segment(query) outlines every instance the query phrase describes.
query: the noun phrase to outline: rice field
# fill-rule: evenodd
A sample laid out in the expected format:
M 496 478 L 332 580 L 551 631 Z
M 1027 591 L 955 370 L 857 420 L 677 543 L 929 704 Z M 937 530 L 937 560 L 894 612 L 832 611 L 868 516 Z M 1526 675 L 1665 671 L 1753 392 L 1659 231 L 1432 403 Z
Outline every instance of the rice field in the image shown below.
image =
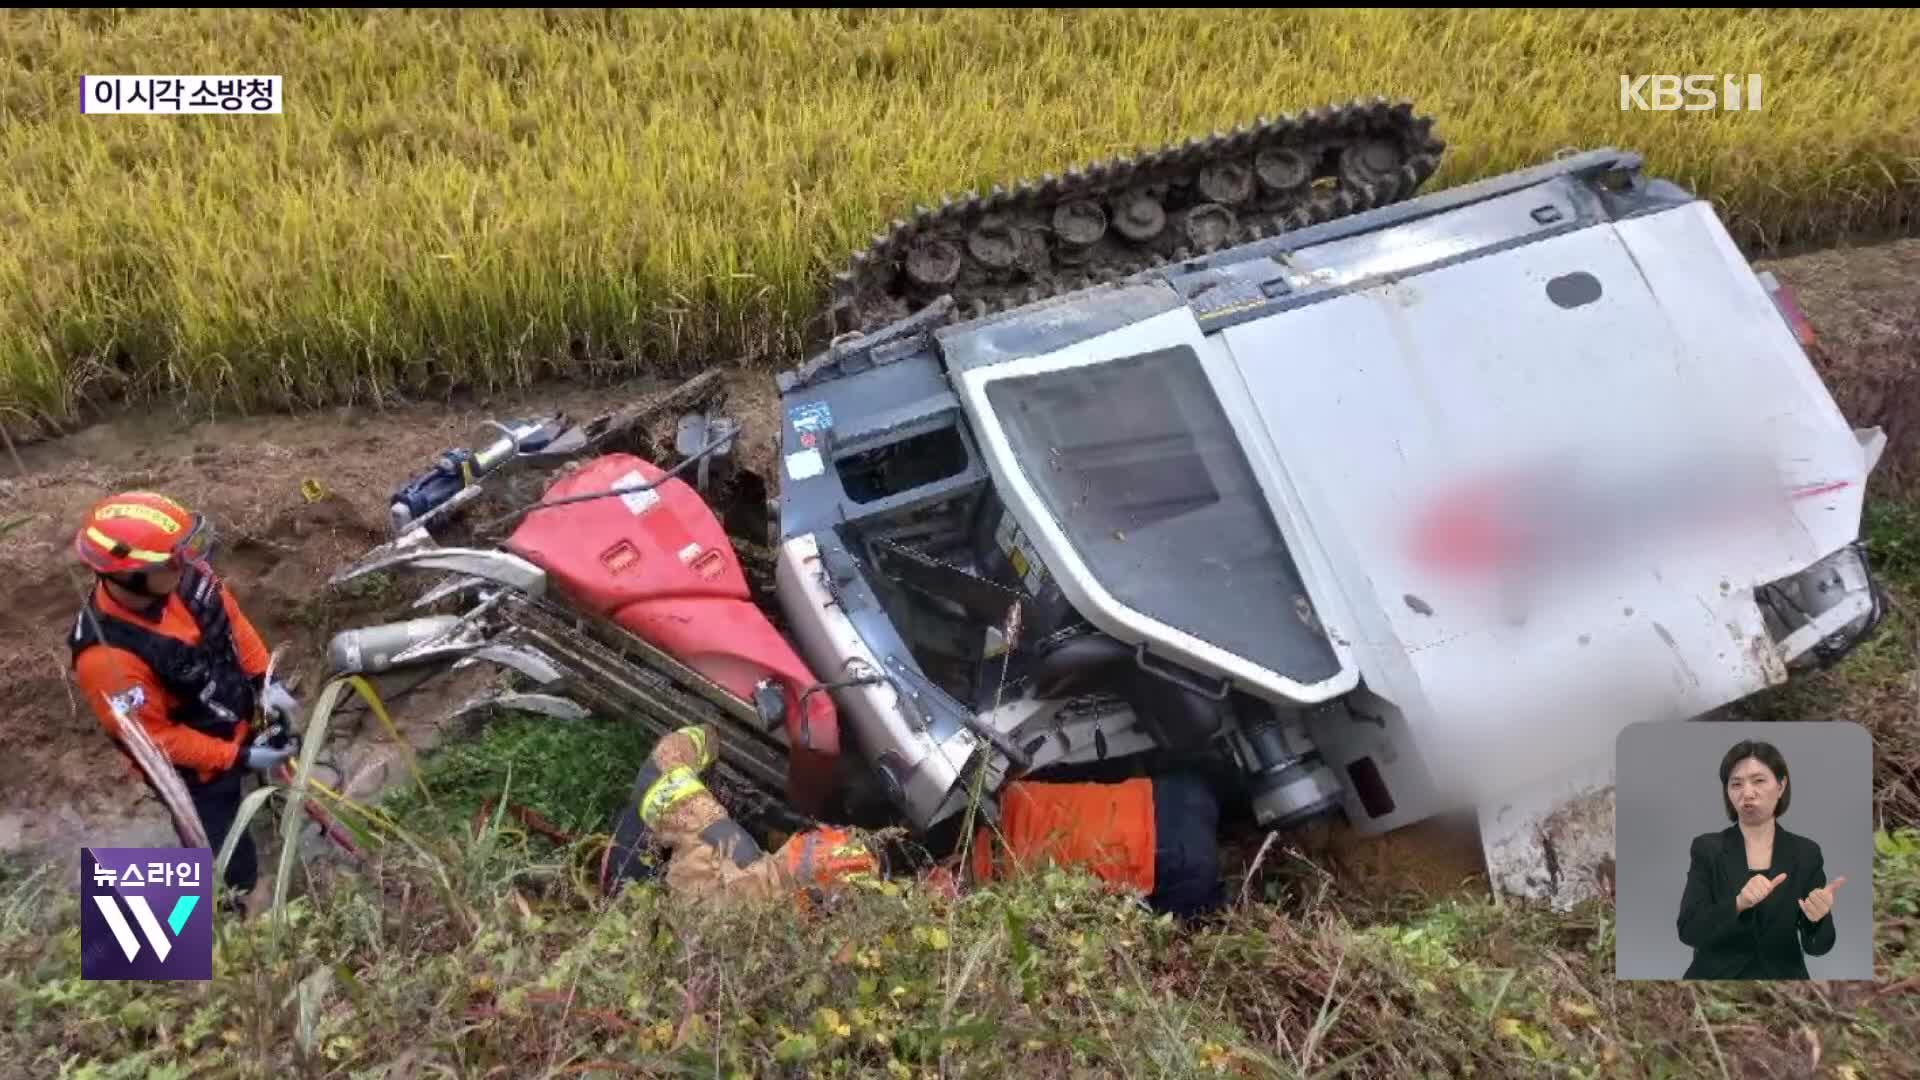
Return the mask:
M 917 203 L 1353 97 L 1404 97 L 1435 118 L 1450 148 L 1428 190 L 1535 163 L 1566 147 L 1622 146 L 1644 153 L 1655 171 L 1712 197 L 1750 253 L 1908 228 L 1920 203 L 1920 17 L 1901 11 L 755 11 L 39 11 L 0 12 L 0 426 L 24 436 L 56 430 L 114 402 L 163 396 L 209 410 L 303 407 L 516 384 L 544 376 L 794 362 L 829 274 L 876 231 Z M 81 74 L 283 74 L 286 114 L 272 117 L 81 115 Z M 1657 73 L 1762 74 L 1766 91 L 1761 112 L 1622 112 L 1620 76 Z

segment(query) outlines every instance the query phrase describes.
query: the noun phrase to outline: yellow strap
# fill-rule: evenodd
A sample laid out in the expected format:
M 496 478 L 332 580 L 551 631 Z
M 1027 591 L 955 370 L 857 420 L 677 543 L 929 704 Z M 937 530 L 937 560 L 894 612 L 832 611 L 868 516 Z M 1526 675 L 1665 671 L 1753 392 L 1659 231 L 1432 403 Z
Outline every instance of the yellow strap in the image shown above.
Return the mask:
M 695 746 L 696 756 L 696 769 L 703 769 L 714 761 L 707 747 L 704 728 L 698 724 L 680 729 L 680 733 L 686 735 Z
M 654 827 L 658 817 L 687 798 L 706 790 L 705 786 L 690 767 L 679 766 L 669 771 L 651 785 L 641 799 L 640 816 L 643 822 L 650 827 Z
M 128 547 L 123 557 L 149 563 L 165 563 L 172 557 L 168 554 L 151 552 Z M 101 532 L 96 527 L 88 526 L 87 531 L 88 538 L 112 554 L 122 546 L 119 542 Z

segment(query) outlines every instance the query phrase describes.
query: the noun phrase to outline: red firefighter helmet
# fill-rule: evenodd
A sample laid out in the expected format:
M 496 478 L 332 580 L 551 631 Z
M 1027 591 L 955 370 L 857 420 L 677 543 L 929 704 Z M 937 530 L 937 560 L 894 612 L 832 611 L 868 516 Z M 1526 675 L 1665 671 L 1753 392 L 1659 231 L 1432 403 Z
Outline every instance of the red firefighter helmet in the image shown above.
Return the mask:
M 75 536 L 75 550 L 79 559 L 98 573 L 110 575 L 130 574 L 181 566 L 182 562 L 205 558 L 211 534 L 204 517 L 168 497 L 152 492 L 127 492 L 105 498 L 91 508 Z

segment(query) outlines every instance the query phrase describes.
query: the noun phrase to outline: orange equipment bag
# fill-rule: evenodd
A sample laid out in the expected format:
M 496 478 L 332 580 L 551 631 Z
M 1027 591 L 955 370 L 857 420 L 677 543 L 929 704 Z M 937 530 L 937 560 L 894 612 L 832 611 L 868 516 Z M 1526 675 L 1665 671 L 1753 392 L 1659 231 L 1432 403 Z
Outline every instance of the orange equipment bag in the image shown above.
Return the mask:
M 1008 786 L 1001 798 L 1002 836 L 1013 865 L 1028 869 L 1043 861 L 1085 868 L 1107 882 L 1151 895 L 1155 885 L 1156 829 L 1151 779 L 1140 777 L 1117 783 L 1043 783 L 1018 781 Z M 996 865 L 995 835 L 984 827 L 976 833 L 971 863 L 976 881 L 989 881 L 1007 864 Z

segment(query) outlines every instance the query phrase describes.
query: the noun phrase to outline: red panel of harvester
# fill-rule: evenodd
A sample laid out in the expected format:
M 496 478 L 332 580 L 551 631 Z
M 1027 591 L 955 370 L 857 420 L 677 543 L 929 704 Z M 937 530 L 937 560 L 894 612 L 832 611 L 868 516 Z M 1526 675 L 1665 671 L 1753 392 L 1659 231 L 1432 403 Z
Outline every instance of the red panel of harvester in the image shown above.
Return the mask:
M 803 715 L 800 696 L 818 680 L 756 605 L 734 550 L 715 514 L 692 487 L 675 477 L 654 488 L 533 512 L 505 545 L 510 551 L 544 568 L 553 583 L 583 606 L 649 642 L 750 704 L 756 684 L 770 676 L 779 682 L 786 702 L 790 797 L 806 812 L 819 814 L 839 749 L 836 708 L 827 692 L 812 694 Z M 665 471 L 635 455 L 615 454 L 601 457 L 554 484 L 544 496 L 549 500 L 658 481 Z

